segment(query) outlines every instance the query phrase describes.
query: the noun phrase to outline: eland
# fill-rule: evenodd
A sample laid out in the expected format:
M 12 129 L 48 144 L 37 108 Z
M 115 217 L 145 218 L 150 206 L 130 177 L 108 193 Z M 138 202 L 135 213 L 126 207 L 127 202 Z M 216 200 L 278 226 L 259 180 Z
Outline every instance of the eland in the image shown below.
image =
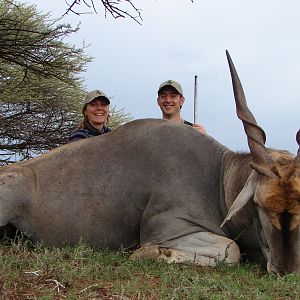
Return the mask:
M 62 246 L 66 243 L 74 245 L 82 241 L 96 248 L 116 249 L 139 246 L 133 254 L 132 258 L 150 257 L 156 259 L 164 259 L 169 262 L 192 262 L 196 264 L 213 266 L 222 261 L 236 265 L 242 256 L 264 259 L 268 271 L 280 274 L 293 272 L 300 273 L 300 153 L 295 156 L 288 152 L 265 148 L 265 135 L 247 106 L 242 86 L 230 57 L 227 51 L 238 117 L 242 120 L 250 149 L 248 154 L 235 153 L 208 135 L 201 134 L 191 127 L 165 120 L 149 119 L 132 121 L 103 136 L 90 138 L 59 147 L 33 159 L 0 168 L 0 224 L 2 233 L 11 226 L 22 232 L 35 242 L 40 242 L 52 246 Z M 300 145 L 300 130 L 295 139 Z

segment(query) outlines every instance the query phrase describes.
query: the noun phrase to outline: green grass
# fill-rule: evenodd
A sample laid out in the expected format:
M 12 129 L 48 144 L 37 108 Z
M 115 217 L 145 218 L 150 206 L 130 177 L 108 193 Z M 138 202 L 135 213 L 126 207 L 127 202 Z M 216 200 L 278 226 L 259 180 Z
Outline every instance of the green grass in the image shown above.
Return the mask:
M 84 245 L 59 249 L 55 248 L 51 249 L 40 245 L 34 246 L 28 241 L 15 240 L 12 244 L 1 244 L 0 249 L 0 299 L 113 299 L 117 300 L 136 299 L 241 299 L 300 299 L 300 275 L 291 274 L 280 277 L 271 274 L 267 274 L 265 270 L 254 264 L 246 264 L 235 267 L 230 267 L 224 264 L 220 264 L 214 268 L 197 266 L 190 264 L 168 264 L 163 261 L 142 260 L 134 261 L 128 259 L 130 253 L 124 252 L 96 251 Z

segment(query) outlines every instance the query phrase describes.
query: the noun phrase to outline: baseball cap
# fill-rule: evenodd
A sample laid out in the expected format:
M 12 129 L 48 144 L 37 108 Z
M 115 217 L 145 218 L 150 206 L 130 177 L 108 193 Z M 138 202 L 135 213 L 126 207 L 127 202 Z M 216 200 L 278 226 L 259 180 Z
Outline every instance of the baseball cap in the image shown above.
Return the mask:
M 183 95 L 183 91 L 181 85 L 177 82 L 173 80 L 168 80 L 164 82 L 159 86 L 158 93 L 159 94 L 162 89 L 167 86 L 170 86 L 176 89 L 177 92 L 181 95 Z
M 103 91 L 99 90 L 96 90 L 92 91 L 88 93 L 87 93 L 86 97 L 84 101 L 85 104 L 88 104 L 97 98 L 104 98 L 101 100 L 105 100 L 109 105 L 110 103 L 110 101 L 108 97 Z

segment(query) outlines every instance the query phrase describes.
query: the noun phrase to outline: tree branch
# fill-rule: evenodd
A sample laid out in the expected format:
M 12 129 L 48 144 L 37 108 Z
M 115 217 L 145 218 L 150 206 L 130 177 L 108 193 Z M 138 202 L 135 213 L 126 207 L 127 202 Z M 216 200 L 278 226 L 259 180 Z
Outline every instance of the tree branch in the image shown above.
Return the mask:
M 141 13 L 139 9 L 133 4 L 132 0 L 100 0 L 105 10 L 105 17 L 107 11 L 114 19 L 128 17 L 135 21 L 136 22 L 141 25 L 142 19 Z M 70 12 L 74 13 L 78 15 L 84 14 L 86 13 L 81 13 L 75 10 L 75 5 L 79 6 L 83 3 L 84 5 L 90 9 L 92 8 L 93 12 L 97 14 L 97 11 L 94 4 L 94 0 L 89 0 L 90 4 L 89 5 L 88 1 L 75 0 L 70 4 L 68 4 L 68 8 L 64 14 L 65 15 L 66 15 Z M 129 12 L 125 9 L 120 8 L 120 7 L 122 3 L 124 3 L 132 9 L 132 12 Z M 136 15 L 133 14 L 138 14 Z

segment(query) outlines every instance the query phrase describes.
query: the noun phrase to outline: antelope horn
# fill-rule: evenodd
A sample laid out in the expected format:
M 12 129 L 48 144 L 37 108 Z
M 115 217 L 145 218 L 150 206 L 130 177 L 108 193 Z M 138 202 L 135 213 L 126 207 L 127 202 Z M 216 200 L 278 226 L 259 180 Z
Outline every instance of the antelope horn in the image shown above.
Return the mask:
M 294 164 L 300 165 L 300 129 L 299 129 L 296 135 L 296 140 L 297 142 L 299 147 L 297 153 L 297 157 L 296 155 L 294 162 L 296 163 Z
M 269 177 L 276 177 L 275 166 L 273 161 L 271 157 L 267 151 L 264 145 L 266 140 L 266 135 L 262 128 L 258 126 L 254 116 L 247 106 L 247 104 L 242 85 L 238 76 L 235 68 L 229 53 L 226 49 L 226 54 L 230 70 L 234 94 L 236 106 L 236 112 L 239 119 L 243 122 L 244 130 L 247 136 L 248 143 L 252 158 L 251 166 L 257 171 Z

